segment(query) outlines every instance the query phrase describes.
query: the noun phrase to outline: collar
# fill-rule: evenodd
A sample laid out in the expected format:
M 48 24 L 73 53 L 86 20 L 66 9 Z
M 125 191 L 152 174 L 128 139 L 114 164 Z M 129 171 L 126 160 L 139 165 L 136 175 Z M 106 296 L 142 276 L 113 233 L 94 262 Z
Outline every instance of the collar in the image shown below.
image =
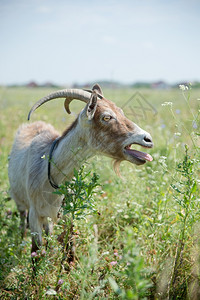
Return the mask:
M 53 162 L 52 159 L 53 152 L 54 150 L 57 146 L 59 142 L 60 138 L 59 137 L 55 139 L 52 144 L 50 150 L 48 160 L 48 178 L 49 182 L 54 189 L 58 189 L 60 187 L 56 184 L 55 183 L 51 177 L 51 163 Z

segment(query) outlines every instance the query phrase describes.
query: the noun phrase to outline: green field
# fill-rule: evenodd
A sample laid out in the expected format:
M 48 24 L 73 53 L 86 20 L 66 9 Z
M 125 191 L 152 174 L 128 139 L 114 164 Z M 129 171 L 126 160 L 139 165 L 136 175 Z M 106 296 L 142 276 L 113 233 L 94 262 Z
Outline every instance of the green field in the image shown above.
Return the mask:
M 56 238 L 62 233 L 64 225 L 62 218 L 54 227 L 53 236 L 43 238 L 48 240 L 49 247 L 42 249 L 39 269 L 37 275 L 33 278 L 30 252 L 31 236 L 28 229 L 25 239 L 20 240 L 19 217 L 14 201 L 9 199 L 9 185 L 7 173 L 8 157 L 15 133 L 19 125 L 27 121 L 27 115 L 33 103 L 51 91 L 43 88 L 30 89 L 26 88 L 12 88 L 0 87 L 0 250 L 0 299 L 167 299 L 200 299 L 200 215 L 199 174 L 200 166 L 199 145 L 199 106 L 200 90 L 190 88 L 184 91 L 179 89 L 161 90 L 136 90 L 128 89 L 103 91 L 106 97 L 122 107 L 129 118 L 151 134 L 154 142 L 154 148 L 147 150 L 153 157 L 153 162 L 138 167 L 124 161 L 120 164 L 120 177 L 114 172 L 111 159 L 103 157 L 96 157 L 87 162 L 86 168 L 99 174 L 101 186 L 95 194 L 95 206 L 98 213 L 93 213 L 86 218 L 75 222 L 76 260 L 71 266 L 61 263 L 63 250 Z M 61 132 L 71 123 L 84 105 L 75 100 L 71 105 L 72 115 L 67 115 L 63 108 L 63 100 L 55 100 L 38 109 L 32 116 L 32 121 L 41 120 L 51 123 Z M 134 107 L 144 105 L 146 110 Z M 133 95 L 132 101 L 125 105 Z

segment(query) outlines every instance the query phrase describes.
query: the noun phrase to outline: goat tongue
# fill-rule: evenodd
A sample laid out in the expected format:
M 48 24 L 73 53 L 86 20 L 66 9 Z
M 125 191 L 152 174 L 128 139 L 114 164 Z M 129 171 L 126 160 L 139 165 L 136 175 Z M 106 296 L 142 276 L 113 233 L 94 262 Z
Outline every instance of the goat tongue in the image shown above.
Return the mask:
M 126 150 L 129 154 L 134 156 L 139 159 L 143 160 L 152 161 L 153 159 L 151 155 L 150 154 L 135 150 L 131 149 L 126 149 Z

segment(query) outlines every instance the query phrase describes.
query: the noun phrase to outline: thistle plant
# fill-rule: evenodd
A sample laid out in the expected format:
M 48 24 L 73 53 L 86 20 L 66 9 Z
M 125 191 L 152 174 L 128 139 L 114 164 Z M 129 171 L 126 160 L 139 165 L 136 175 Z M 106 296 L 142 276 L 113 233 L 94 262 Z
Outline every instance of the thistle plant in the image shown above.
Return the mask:
M 74 171 L 74 176 L 71 181 L 65 181 L 63 185 L 62 183 L 59 188 L 55 193 L 56 194 L 64 196 L 62 207 L 62 213 L 63 211 L 65 225 L 64 226 L 64 230 L 58 238 L 58 239 L 63 245 L 63 254 L 59 274 L 57 280 L 57 289 L 58 287 L 58 282 L 59 282 L 63 264 L 66 259 L 68 264 L 73 263 L 75 259 L 75 251 L 74 234 L 73 230 L 74 226 L 74 222 L 77 220 L 84 219 L 89 214 L 96 212 L 95 205 L 95 200 L 94 196 L 96 188 L 101 185 L 98 183 L 99 177 L 95 172 L 91 176 L 91 171 L 87 172 L 85 170 L 85 166 L 83 165 L 78 172 L 75 168 Z
M 63 214 L 68 216 L 69 219 L 76 220 L 83 219 L 87 215 L 92 212 L 96 212 L 95 208 L 94 199 L 95 188 L 100 185 L 98 184 L 99 176 L 94 172 L 90 180 L 89 178 L 92 172 L 84 172 L 85 167 L 83 165 L 78 172 L 75 168 L 74 171 L 74 176 L 71 181 L 65 181 L 65 183 L 60 185 L 59 189 L 55 193 L 59 195 L 63 195 L 64 197 L 63 205 L 62 206 Z

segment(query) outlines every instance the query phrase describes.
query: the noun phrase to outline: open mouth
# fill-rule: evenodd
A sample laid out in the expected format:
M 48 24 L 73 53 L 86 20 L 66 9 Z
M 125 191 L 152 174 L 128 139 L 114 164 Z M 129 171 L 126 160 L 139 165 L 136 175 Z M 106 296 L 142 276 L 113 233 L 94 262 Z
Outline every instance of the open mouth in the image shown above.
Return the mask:
M 136 159 L 142 163 L 145 163 L 147 161 L 151 162 L 153 159 L 151 155 L 147 153 L 139 151 L 132 149 L 131 150 L 131 146 L 134 144 L 131 144 L 127 146 L 123 149 L 125 149 L 125 153 Z M 145 148 L 147 148 L 146 146 Z

